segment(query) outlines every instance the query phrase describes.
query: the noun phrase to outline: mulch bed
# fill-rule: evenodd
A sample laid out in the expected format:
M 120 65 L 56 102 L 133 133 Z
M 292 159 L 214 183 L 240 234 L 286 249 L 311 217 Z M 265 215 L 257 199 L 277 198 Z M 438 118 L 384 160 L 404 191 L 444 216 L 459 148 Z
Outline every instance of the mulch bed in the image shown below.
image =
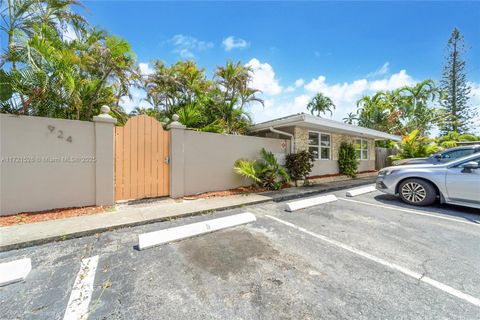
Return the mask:
M 180 199 L 189 200 L 205 199 L 217 197 L 222 197 L 234 195 L 253 193 L 265 192 L 270 190 L 263 188 L 246 186 L 227 190 L 224 191 L 208 192 L 195 195 L 181 197 L 183 198 Z M 281 189 L 292 187 L 288 184 L 284 184 Z
M 240 188 L 236 188 L 223 191 L 207 192 L 195 195 L 181 197 L 183 198 L 180 199 L 189 200 L 206 199 L 210 198 L 219 197 L 223 197 L 227 196 L 243 194 L 261 192 L 266 191 L 267 190 L 262 188 L 244 187 L 238 187 Z
M 178 199 L 190 200 L 205 199 L 217 197 L 222 197 L 234 195 L 253 193 L 265 192 L 270 190 L 263 188 L 256 188 L 248 186 L 241 187 L 227 190 L 224 191 L 208 192 L 195 195 L 185 196 Z M 333 177 L 344 176 L 346 175 L 339 173 L 334 174 L 328 174 L 308 177 L 307 179 L 310 180 L 315 179 Z M 358 174 L 369 173 L 377 172 L 377 170 L 370 170 L 366 171 L 358 172 Z M 288 184 L 284 184 L 281 189 L 287 188 L 294 187 Z
M 10 216 L 4 216 L 0 217 L 0 226 L 9 226 L 21 224 L 25 224 L 49 220 L 61 219 L 71 217 L 85 215 L 89 215 L 104 212 L 112 207 L 106 206 L 88 206 L 86 207 L 64 208 L 60 209 L 56 209 L 34 212 L 25 212 Z
M 112 208 L 108 206 L 88 206 L 86 207 L 81 207 L 57 209 L 48 210 L 36 212 L 25 212 L 10 216 L 4 216 L 0 217 L 0 226 L 8 226 L 38 222 L 42 221 L 59 219 L 77 216 L 94 214 L 104 212 Z M 246 186 L 223 191 L 209 192 L 196 195 L 186 196 L 180 199 L 188 200 L 207 199 L 217 197 L 222 197 L 234 195 L 254 193 L 269 191 L 264 188 L 257 188 Z M 344 176 L 338 172 L 337 174 L 330 174 L 308 177 L 309 181 L 311 179 L 325 178 L 329 177 Z M 371 170 L 369 171 L 364 171 L 358 173 L 367 173 L 376 172 L 376 170 Z M 292 187 L 291 185 L 285 184 L 281 189 Z

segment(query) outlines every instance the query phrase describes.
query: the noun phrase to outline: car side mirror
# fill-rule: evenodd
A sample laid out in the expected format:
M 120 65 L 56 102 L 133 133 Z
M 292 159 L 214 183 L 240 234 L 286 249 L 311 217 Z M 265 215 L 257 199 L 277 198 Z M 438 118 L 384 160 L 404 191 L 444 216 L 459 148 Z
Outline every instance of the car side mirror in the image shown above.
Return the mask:
M 472 171 L 472 170 L 480 168 L 478 162 L 474 161 L 470 161 L 472 162 L 467 162 L 467 163 L 463 165 L 463 168 L 462 173 L 471 173 Z
M 440 154 L 435 154 L 433 157 L 437 159 L 441 159 L 442 157 L 442 155 Z

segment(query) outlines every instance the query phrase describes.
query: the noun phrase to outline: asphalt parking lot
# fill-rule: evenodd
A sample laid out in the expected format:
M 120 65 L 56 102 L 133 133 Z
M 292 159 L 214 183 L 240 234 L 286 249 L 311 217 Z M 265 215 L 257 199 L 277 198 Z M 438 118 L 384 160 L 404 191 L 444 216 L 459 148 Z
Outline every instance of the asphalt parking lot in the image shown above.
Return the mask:
M 98 235 L 0 253 L 0 263 L 30 256 L 33 267 L 25 282 L 0 287 L 0 314 L 2 319 L 64 319 L 83 258 L 98 257 L 98 264 L 84 271 L 95 277 L 88 306 L 89 319 L 480 319 L 480 210 L 441 205 L 425 208 L 410 207 L 391 197 L 375 192 L 347 199 L 344 190 L 334 193 L 339 200 L 295 212 L 285 212 L 285 203 L 269 203 L 166 222 L 108 232 Z M 252 223 L 140 251 L 136 250 L 138 234 L 234 214 L 246 211 L 253 213 L 258 220 Z

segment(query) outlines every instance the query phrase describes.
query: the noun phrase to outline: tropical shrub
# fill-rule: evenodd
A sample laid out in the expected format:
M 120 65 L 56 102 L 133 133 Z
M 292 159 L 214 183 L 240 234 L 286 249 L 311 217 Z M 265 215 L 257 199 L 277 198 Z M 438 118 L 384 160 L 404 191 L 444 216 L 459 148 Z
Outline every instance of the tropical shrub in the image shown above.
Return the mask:
M 240 159 L 235 162 L 234 167 L 234 171 L 238 174 L 248 179 L 254 180 L 254 184 L 260 182 L 256 168 L 256 160 L 250 161 L 244 159 Z
M 457 142 L 463 142 L 480 141 L 480 136 L 476 136 L 473 134 L 467 134 L 469 133 L 461 134 L 457 133 L 459 132 L 452 131 L 445 135 L 437 138 L 435 142 L 444 148 L 452 148 L 458 146 Z
M 353 178 L 356 176 L 359 162 L 358 162 L 356 153 L 354 145 L 352 143 L 342 142 L 340 146 L 339 153 L 339 159 L 338 161 L 340 174 L 341 173 Z
M 313 168 L 314 158 L 312 153 L 305 151 L 301 151 L 301 152 L 289 154 L 286 158 L 286 167 L 289 173 L 291 178 L 295 181 L 295 186 L 297 186 L 297 180 L 305 180 Z
M 442 95 L 440 91 L 432 80 L 426 80 L 411 86 L 405 86 L 392 91 L 379 91 L 372 96 L 366 96 L 357 101 L 357 114 L 350 114 L 343 120 L 348 123 L 399 135 L 404 135 L 415 129 L 420 129 L 421 134 L 427 134 L 433 126 L 447 117 L 435 107 L 440 104 Z
M 189 128 L 202 131 L 232 134 L 245 134 L 252 122 L 247 107 L 254 103 L 264 104 L 258 96 L 259 90 L 250 86 L 253 74 L 251 68 L 239 62 L 234 63 L 229 61 L 225 65 L 216 68 L 212 78 L 208 78 L 205 69 L 199 68 L 194 61 L 180 61 L 168 67 L 162 61 L 153 61 L 154 71 L 144 79 L 147 101 L 165 117 L 171 118 L 174 113 L 180 116 L 180 122 Z
M 402 138 L 401 142 L 396 146 L 399 151 L 396 155 L 390 157 L 393 160 L 398 160 L 411 158 L 426 157 L 431 154 L 436 153 L 442 150 L 442 148 L 429 138 L 420 134 L 419 130 L 414 130 Z
M 237 160 L 234 165 L 234 171 L 238 174 L 253 181 L 253 186 L 263 187 L 269 190 L 276 190 L 280 189 L 284 182 L 290 182 L 290 177 L 284 167 L 279 164 L 272 152 L 266 151 L 263 147 L 260 153 L 261 158 L 259 161 L 255 160 L 249 161 L 250 160 L 241 159 Z

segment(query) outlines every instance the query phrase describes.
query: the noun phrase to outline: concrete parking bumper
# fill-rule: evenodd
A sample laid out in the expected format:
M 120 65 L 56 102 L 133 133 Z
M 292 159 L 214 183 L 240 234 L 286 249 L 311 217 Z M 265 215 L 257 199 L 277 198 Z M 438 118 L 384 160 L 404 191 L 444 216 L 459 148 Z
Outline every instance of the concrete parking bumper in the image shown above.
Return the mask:
M 271 197 L 255 194 L 247 194 L 180 202 L 175 202 L 139 208 L 125 209 L 118 211 L 85 216 L 80 216 L 69 218 L 0 228 L 0 251 L 5 251 L 56 241 L 85 236 L 114 229 L 141 225 L 176 218 L 239 207 L 271 201 Z
M 118 211 L 46 221 L 28 224 L 22 224 L 6 227 L 0 227 L 0 252 L 62 240 L 81 237 L 125 227 L 130 227 L 210 212 L 229 209 L 271 201 L 278 202 L 308 197 L 341 189 L 346 189 L 372 183 L 374 178 L 369 177 L 344 181 L 324 183 L 307 187 L 290 188 L 258 194 L 244 194 L 179 202 L 173 201 L 157 204 L 147 204 L 142 207 L 129 206 L 123 207 Z

